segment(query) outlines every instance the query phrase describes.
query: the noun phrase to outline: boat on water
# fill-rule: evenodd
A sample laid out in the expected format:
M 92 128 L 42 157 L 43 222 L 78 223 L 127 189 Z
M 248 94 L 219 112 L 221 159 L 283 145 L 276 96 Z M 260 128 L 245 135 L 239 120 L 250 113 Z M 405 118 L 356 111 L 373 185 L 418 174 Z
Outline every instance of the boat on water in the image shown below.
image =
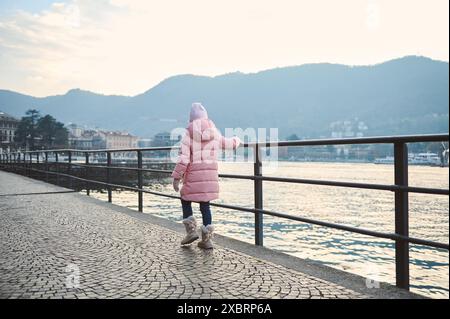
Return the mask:
M 439 166 L 448 166 L 448 162 L 443 162 L 440 156 L 436 153 L 427 152 L 425 153 L 408 153 L 408 164 L 413 165 L 418 165 Z M 387 156 L 384 158 L 376 158 L 374 161 L 375 164 L 394 164 L 394 156 Z
M 392 156 L 387 156 L 384 158 L 375 158 L 374 163 L 377 164 L 393 164 L 394 162 L 394 157 Z

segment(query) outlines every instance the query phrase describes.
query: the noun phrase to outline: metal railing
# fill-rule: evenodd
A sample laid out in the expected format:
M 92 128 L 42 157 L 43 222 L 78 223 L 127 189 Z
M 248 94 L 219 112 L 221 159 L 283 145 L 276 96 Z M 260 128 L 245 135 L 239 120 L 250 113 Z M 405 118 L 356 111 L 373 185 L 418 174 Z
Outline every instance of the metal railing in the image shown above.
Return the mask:
M 442 195 L 449 195 L 449 189 L 442 189 L 419 187 L 409 187 L 408 182 L 408 148 L 407 143 L 449 141 L 449 134 L 436 134 L 434 135 L 416 135 L 360 138 L 328 139 L 246 143 L 241 146 L 253 150 L 254 160 L 253 175 L 219 174 L 219 177 L 226 178 L 254 180 L 254 206 L 251 208 L 225 204 L 211 203 L 212 206 L 253 213 L 255 217 L 255 244 L 263 246 L 263 216 L 268 215 L 331 228 L 395 241 L 396 285 L 404 289 L 409 289 L 409 243 L 449 250 L 449 244 L 436 242 L 424 239 L 409 237 L 409 220 L 408 193 L 416 193 Z M 8 170 L 14 170 L 20 168 L 28 175 L 33 171 L 45 174 L 47 182 L 50 174 L 56 175 L 57 181 L 61 177 L 67 177 L 70 181 L 77 180 L 86 184 L 86 192 L 89 196 L 89 186 L 95 184 L 107 187 L 108 201 L 112 203 L 112 188 L 119 188 L 138 192 L 138 211 L 143 212 L 143 193 L 151 194 L 180 200 L 179 196 L 143 189 L 143 172 L 152 172 L 170 174 L 172 170 L 167 170 L 143 168 L 143 160 L 142 153 L 150 151 L 170 151 L 173 147 L 162 147 L 114 149 L 87 150 L 65 149 L 18 152 L 1 154 L 0 159 L 1 168 Z M 395 193 L 395 233 L 388 233 L 342 225 L 264 209 L 263 204 L 263 181 L 293 183 L 390 191 Z M 262 176 L 262 149 L 276 147 L 339 145 L 344 145 L 366 144 L 394 144 L 394 185 L 374 184 L 293 178 Z M 115 184 L 111 182 L 111 170 L 128 170 L 137 172 L 137 187 Z M 106 181 L 100 181 L 72 175 L 72 166 L 101 168 L 106 170 Z M 113 166 L 111 153 L 137 152 L 137 167 L 123 167 Z M 90 154 L 106 153 L 106 165 L 94 165 L 89 162 Z M 67 154 L 68 161 L 65 173 L 60 171 L 58 154 Z M 50 153 L 55 154 L 56 172 L 50 171 L 48 157 Z M 72 156 L 76 153 L 85 155 L 85 163 L 72 163 Z M 36 163 L 40 163 L 40 154 L 44 154 L 44 170 L 33 168 L 33 155 Z

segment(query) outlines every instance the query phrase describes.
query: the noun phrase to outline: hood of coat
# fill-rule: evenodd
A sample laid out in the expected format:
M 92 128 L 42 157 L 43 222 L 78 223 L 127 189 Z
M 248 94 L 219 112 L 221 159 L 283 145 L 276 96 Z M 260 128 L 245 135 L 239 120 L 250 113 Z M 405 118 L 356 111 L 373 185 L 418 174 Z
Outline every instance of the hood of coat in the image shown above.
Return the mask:
M 190 122 L 187 128 L 191 137 L 195 141 L 210 141 L 216 138 L 218 133 L 214 122 L 207 118 L 200 118 Z

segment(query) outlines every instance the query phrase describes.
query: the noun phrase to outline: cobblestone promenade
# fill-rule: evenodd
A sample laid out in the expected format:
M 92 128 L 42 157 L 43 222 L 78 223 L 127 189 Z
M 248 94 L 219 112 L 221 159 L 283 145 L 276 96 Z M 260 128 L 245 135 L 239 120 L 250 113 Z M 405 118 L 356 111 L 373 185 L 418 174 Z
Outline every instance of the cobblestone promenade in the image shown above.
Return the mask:
M 246 254 L 244 248 L 252 245 L 235 243 L 227 246 L 227 240 L 218 238 L 214 251 L 202 251 L 194 245 L 185 249 L 178 245 L 183 235 L 180 226 L 167 227 L 136 216 L 140 214 L 75 193 L 20 195 L 24 193 L 37 192 L 41 193 L 62 191 L 66 189 L 17 175 L 0 171 L 0 298 L 343 298 L 414 297 L 393 287 L 386 289 L 365 289 L 359 277 L 338 281 L 316 277 L 312 272 L 315 266 L 307 267 L 307 271 L 283 265 L 275 260 L 284 260 L 282 254 L 276 253 L 274 260 L 264 257 L 271 253 L 261 247 L 261 258 L 257 257 L 259 247 L 251 248 L 252 254 Z M 319 272 L 327 273 L 323 266 Z M 334 273 L 329 278 L 340 277 Z M 298 265 L 306 264 L 299 260 Z

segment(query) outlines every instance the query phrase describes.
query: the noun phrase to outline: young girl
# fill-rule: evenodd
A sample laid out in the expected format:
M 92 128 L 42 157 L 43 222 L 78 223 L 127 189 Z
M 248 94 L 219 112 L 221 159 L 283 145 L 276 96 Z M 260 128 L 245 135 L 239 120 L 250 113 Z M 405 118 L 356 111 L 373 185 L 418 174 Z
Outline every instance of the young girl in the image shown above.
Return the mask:
M 182 138 L 178 161 L 172 174 L 174 190 L 178 192 L 180 180 L 182 180 L 183 185 L 180 191 L 183 214 L 183 223 L 185 226 L 187 234 L 180 244 L 184 245 L 189 244 L 198 239 L 199 237 L 196 232 L 197 224 L 193 214 L 191 202 L 199 202 L 202 215 L 203 223 L 201 230 L 202 240 L 198 243 L 198 247 L 205 249 L 212 249 L 211 237 L 214 229 L 212 225 L 212 220 L 209 202 L 218 198 L 219 192 L 217 155 L 220 149 L 236 149 L 240 143 L 239 137 L 227 138 L 223 137 L 208 116 L 206 109 L 199 103 L 193 103 L 190 112 L 190 121 L 185 134 Z

